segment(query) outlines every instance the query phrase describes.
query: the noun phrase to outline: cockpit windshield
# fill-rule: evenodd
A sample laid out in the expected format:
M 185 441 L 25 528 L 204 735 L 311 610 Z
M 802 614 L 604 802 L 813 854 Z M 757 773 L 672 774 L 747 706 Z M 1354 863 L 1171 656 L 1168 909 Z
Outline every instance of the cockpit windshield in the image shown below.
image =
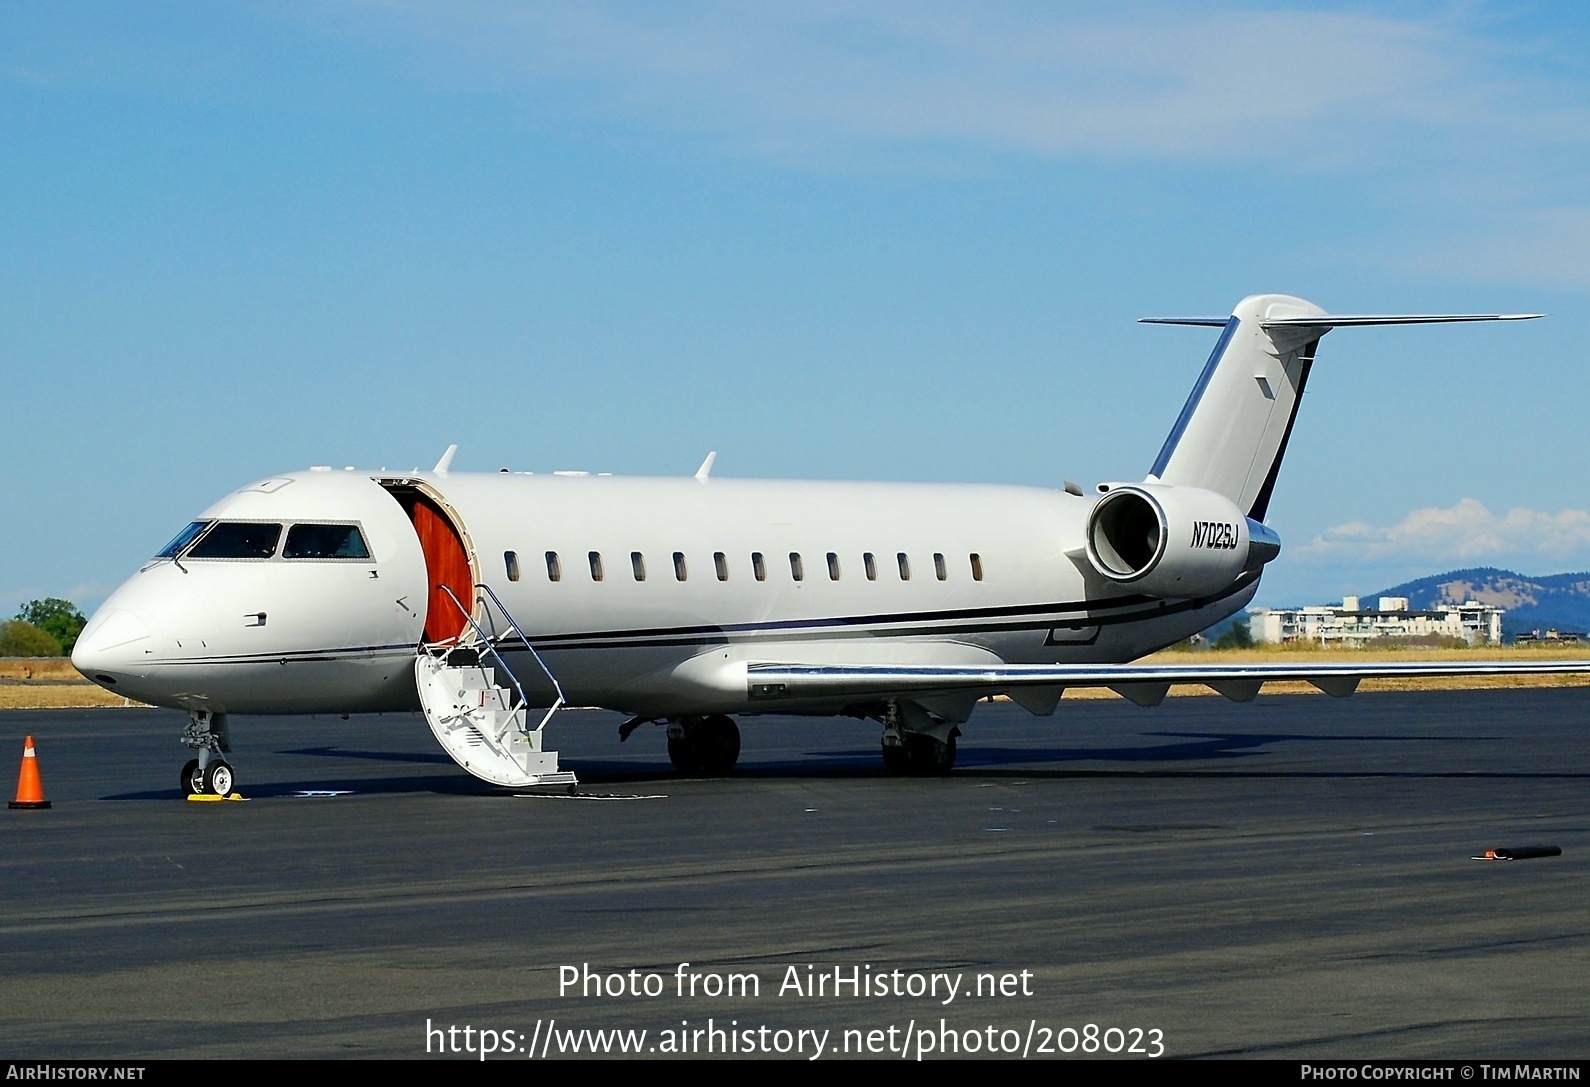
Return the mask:
M 191 559 L 267 559 L 273 556 L 282 532 L 282 525 L 274 523 L 236 522 L 222 522 L 217 524 L 195 544 L 185 557 Z
M 284 559 L 369 559 L 369 552 L 360 529 L 354 525 L 340 525 L 300 523 L 289 528 L 283 554 Z
M 155 558 L 175 558 L 200 534 L 213 522 L 207 521 L 195 521 L 180 532 L 162 549 L 158 552 Z

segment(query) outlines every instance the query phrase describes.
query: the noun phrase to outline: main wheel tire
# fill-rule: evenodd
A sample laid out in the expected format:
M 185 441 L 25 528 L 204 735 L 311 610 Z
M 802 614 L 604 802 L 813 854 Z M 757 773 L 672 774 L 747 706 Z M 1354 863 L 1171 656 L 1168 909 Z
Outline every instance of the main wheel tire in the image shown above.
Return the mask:
M 686 730 L 683 735 L 677 737 L 670 735 L 667 740 L 667 749 L 670 760 L 679 773 L 693 777 L 701 772 L 700 748 L 694 730 Z
M 882 760 L 886 772 L 892 775 L 904 775 L 910 772 L 911 768 L 910 754 L 908 748 L 903 744 L 883 744 L 881 750 Z
M 921 776 L 947 776 L 952 770 L 957 754 L 956 740 L 953 735 L 945 742 L 920 733 L 907 733 L 905 738 L 911 772 Z
M 206 793 L 226 797 L 232 794 L 235 784 L 235 776 L 232 768 L 225 760 L 217 760 L 210 763 L 205 772 L 204 781 Z
M 722 714 L 706 717 L 697 728 L 697 747 L 701 772 L 709 776 L 726 776 L 736 764 L 741 748 L 741 738 L 736 722 L 731 718 Z
M 183 798 L 204 792 L 204 777 L 200 770 L 200 765 L 198 759 L 193 759 L 184 765 L 181 771 L 180 786 Z

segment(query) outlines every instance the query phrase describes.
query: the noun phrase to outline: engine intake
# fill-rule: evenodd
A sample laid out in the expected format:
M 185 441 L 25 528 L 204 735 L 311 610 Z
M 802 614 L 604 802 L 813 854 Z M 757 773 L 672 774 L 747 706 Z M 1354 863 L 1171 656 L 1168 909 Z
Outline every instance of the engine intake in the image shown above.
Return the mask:
M 1151 596 L 1184 598 L 1205 595 L 1225 588 L 1244 572 L 1258 569 L 1279 555 L 1280 538 L 1266 526 L 1245 516 L 1228 497 L 1201 489 L 1148 483 L 1110 486 L 1091 511 L 1086 528 L 1086 550 L 1090 562 L 1102 576 Z

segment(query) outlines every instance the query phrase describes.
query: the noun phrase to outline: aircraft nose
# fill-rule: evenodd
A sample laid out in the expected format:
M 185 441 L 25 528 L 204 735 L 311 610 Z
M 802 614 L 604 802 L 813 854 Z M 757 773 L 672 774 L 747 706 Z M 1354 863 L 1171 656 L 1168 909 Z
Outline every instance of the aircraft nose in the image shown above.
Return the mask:
M 106 612 L 96 614 L 80 635 L 71 657 L 74 667 L 87 678 L 103 684 L 106 676 L 113 684 L 117 673 L 125 673 L 143 657 L 151 636 L 148 624 L 137 614 L 125 608 L 114 608 Z

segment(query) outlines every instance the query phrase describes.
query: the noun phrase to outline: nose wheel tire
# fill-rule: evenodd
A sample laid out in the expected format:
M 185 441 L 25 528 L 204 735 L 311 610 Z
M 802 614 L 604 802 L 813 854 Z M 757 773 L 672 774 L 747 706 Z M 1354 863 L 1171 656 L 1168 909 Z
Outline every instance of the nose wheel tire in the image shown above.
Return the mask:
M 225 760 L 212 760 L 207 767 L 201 769 L 199 760 L 193 759 L 184 765 L 181 772 L 180 785 L 183 796 L 210 794 L 222 796 L 230 796 L 236 787 L 235 771 Z
M 235 777 L 232 767 L 222 759 L 210 763 L 204 773 L 204 791 L 213 795 L 228 796 L 234 791 Z

